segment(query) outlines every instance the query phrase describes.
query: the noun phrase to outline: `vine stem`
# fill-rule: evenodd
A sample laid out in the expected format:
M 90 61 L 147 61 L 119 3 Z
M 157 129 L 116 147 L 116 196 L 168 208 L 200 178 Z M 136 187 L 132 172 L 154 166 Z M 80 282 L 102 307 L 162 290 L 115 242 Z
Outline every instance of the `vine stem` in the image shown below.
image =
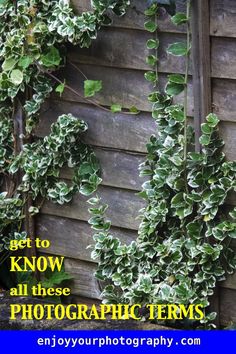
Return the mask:
M 89 99 L 88 99 L 82 95 L 74 89 L 68 85 L 66 84 L 58 78 L 53 74 L 49 72 L 46 73 L 57 82 L 60 84 L 64 85 L 64 87 L 76 95 L 89 103 L 94 105 L 99 108 L 105 111 L 111 112 L 110 110 Z
M 188 0 L 187 3 L 187 10 L 186 15 L 188 20 L 187 23 L 187 48 L 186 61 L 185 78 L 184 82 L 185 86 L 184 93 L 184 160 L 186 165 L 187 155 L 187 118 L 188 98 L 188 81 L 189 67 L 190 47 L 191 44 L 190 39 L 191 41 L 190 34 L 190 23 L 189 18 L 190 20 L 190 14 L 191 0 Z
M 64 87 L 85 101 L 103 110 L 104 111 L 111 113 L 111 110 L 101 105 L 95 101 L 89 99 L 85 97 L 76 90 L 74 89 L 70 86 L 66 84 L 58 78 L 53 74 L 50 72 L 46 72 L 48 76 L 49 75 L 52 78 L 57 82 L 60 84 L 64 85 Z M 119 113 L 121 113 L 127 115 L 134 115 L 134 113 L 130 112 L 123 111 Z M 75 65 L 72 66 L 76 67 Z M 80 69 L 79 71 L 81 72 Z M 77 69 L 78 71 L 78 68 Z
M 155 69 L 156 73 L 156 78 L 158 78 L 158 59 L 156 63 Z M 155 24 L 158 25 L 158 17 L 157 12 L 156 10 L 155 17 Z M 156 57 L 156 60 L 158 57 L 158 45 L 156 45 L 155 53 Z M 158 42 L 158 32 L 156 29 L 155 34 L 155 38 L 157 44 Z M 156 81 L 156 85 L 157 87 L 157 83 Z
M 187 113 L 188 105 L 188 80 L 189 68 L 190 48 L 191 43 L 190 32 L 190 16 L 191 0 L 187 0 L 187 9 L 186 13 L 187 21 L 187 44 L 186 65 L 185 71 L 184 86 L 184 136 L 184 143 L 183 160 L 185 180 L 185 184 L 186 192 L 188 192 L 187 173 L 186 169 L 187 161 L 188 144 L 187 137 L 187 128 L 188 126 L 187 121 L 188 117 Z

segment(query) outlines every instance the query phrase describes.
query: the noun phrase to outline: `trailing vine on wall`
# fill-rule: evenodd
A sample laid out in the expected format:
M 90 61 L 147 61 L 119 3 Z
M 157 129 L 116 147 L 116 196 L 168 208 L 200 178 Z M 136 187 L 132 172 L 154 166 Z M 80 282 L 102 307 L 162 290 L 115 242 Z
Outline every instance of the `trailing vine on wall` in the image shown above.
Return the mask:
M 66 85 L 58 79 L 54 72 L 66 65 L 66 44 L 70 43 L 84 47 L 89 47 L 102 25 L 112 23 L 108 14 L 110 10 L 119 15 L 124 15 L 130 0 L 91 0 L 92 10 L 76 15 L 69 0 L 0 0 L 0 62 L 1 66 L 0 79 L 0 163 L 1 183 L 0 206 L 0 264 L 9 256 L 8 247 L 10 239 L 24 239 L 28 236 L 24 229 L 23 223 L 27 213 L 34 216 L 42 205 L 28 205 L 29 200 L 41 197 L 60 204 L 70 201 L 76 191 L 88 196 L 96 189 L 101 180 L 99 176 L 99 165 L 94 153 L 91 148 L 82 142 L 81 136 L 88 128 L 85 122 L 69 114 L 62 115 L 51 127 L 51 133 L 42 139 L 35 138 L 34 133 L 38 122 L 40 109 L 55 87 L 57 92 L 61 94 Z M 60 180 L 60 172 L 63 165 L 73 169 L 73 177 L 71 183 Z M 97 83 L 88 80 L 85 95 L 89 91 L 88 96 L 92 96 L 97 90 Z
M 148 98 L 152 105 L 152 116 L 157 124 L 157 134 L 152 136 L 147 146 L 147 159 L 140 167 L 141 175 L 150 178 L 144 183 L 140 196 L 146 200 L 146 206 L 141 212 L 141 220 L 137 240 L 128 245 L 122 244 L 118 238 L 113 237 L 110 231 L 111 224 L 105 217 L 106 205 L 97 197 L 90 199 L 92 218 L 88 221 L 96 232 L 94 236 L 95 244 L 91 257 L 98 262 L 97 278 L 108 283 L 102 293 L 103 301 L 111 303 L 140 303 L 144 305 L 149 303 L 196 304 L 202 304 L 206 312 L 200 326 L 210 326 L 217 314 L 209 311 L 210 299 L 214 292 L 216 282 L 224 280 L 227 274 L 231 274 L 236 269 L 236 256 L 230 245 L 231 241 L 236 238 L 236 208 L 225 205 L 227 198 L 236 188 L 236 162 L 227 161 L 222 150 L 224 143 L 220 137 L 218 128 L 219 120 L 215 114 L 209 114 L 202 126 L 202 134 L 200 138 L 201 152 L 194 152 L 194 133 L 187 115 L 188 109 L 188 72 L 191 48 L 189 23 L 191 1 L 187 0 L 187 13 L 172 13 L 171 21 L 176 25 L 186 24 L 187 41 L 170 44 L 167 50 L 169 55 L 184 56 L 186 60 L 186 74 L 170 74 L 164 92 L 158 91 L 158 49 L 159 43 L 157 35 L 159 10 L 159 4 L 163 1 L 153 1 L 146 11 L 147 20 L 145 26 L 147 32 L 155 34 L 147 41 L 147 46 L 150 51 L 147 62 L 154 68 L 145 74 L 145 78 L 153 84 L 154 88 Z M 183 104 L 173 103 L 173 99 L 183 92 L 184 97 Z M 194 321 L 187 326 L 195 327 L 200 325 Z M 180 318 L 175 321 L 184 325 Z

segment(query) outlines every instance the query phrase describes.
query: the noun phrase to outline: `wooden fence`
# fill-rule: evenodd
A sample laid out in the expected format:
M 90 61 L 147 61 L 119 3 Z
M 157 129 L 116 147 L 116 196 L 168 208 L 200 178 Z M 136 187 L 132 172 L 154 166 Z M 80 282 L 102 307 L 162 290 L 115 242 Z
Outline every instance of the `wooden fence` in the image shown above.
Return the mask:
M 150 113 L 151 107 L 146 98 L 152 88 L 144 78 L 144 73 L 149 67 L 144 60 L 148 52 L 145 44 L 150 35 L 144 29 L 144 11 L 146 0 L 134 0 L 127 14 L 122 18 L 115 18 L 112 26 L 102 30 L 90 49 L 82 50 L 77 47 L 69 48 L 69 58 L 71 62 L 76 63 L 85 74 L 91 79 L 103 81 L 103 91 L 95 97 L 100 104 L 107 106 L 117 102 L 127 109 L 134 105 L 142 112 L 136 116 L 131 116 L 106 112 L 81 100 L 69 91 L 65 91 L 61 100 L 56 96 L 48 102 L 48 106 L 43 115 L 37 134 L 43 136 L 48 133 L 51 123 L 61 114 L 70 112 L 88 122 L 89 130 L 86 136 L 86 142 L 93 145 L 102 167 L 102 185 L 99 189 L 102 198 L 109 206 L 107 215 L 112 221 L 112 232 L 125 242 L 129 242 L 137 237 L 139 222 L 136 218 L 144 203 L 135 193 L 140 190 L 143 180 L 138 177 L 138 166 L 144 159 L 146 150 L 145 145 L 149 137 L 156 129 Z M 210 0 L 209 4 L 210 32 L 205 34 L 205 39 L 209 40 L 211 56 L 203 59 L 209 61 L 211 69 L 211 83 L 212 111 L 218 114 L 221 121 L 220 128 L 222 136 L 225 141 L 225 151 L 228 158 L 234 160 L 236 156 L 236 66 L 236 2 L 231 0 Z M 87 246 L 92 243 L 92 231 L 87 223 L 88 217 L 86 198 L 77 195 L 69 205 L 60 206 L 50 203 L 45 204 L 37 221 L 37 235 L 51 241 L 50 254 L 66 256 L 65 267 L 74 277 L 72 292 L 76 296 L 99 300 L 100 289 L 98 283 L 93 275 L 96 265 L 91 259 Z M 163 13 L 159 21 L 160 30 L 159 34 L 161 46 L 159 53 L 160 62 L 159 69 L 161 86 L 165 85 L 167 73 L 183 73 L 185 65 L 183 58 L 178 58 L 167 55 L 165 50 L 170 43 L 185 40 L 185 28 L 171 25 L 168 15 Z M 236 275 L 228 278 L 224 283 L 220 284 L 219 298 L 220 323 L 225 325 L 236 321 Z M 83 78 L 80 73 L 68 64 L 63 74 L 70 85 L 82 92 L 83 86 Z M 74 0 L 73 4 L 78 12 L 87 10 L 90 2 L 86 0 Z M 194 112 L 193 86 L 190 83 L 188 116 L 193 118 Z M 64 170 L 61 177 L 69 180 L 71 176 L 68 170 Z M 235 196 L 231 194 L 228 204 L 236 204 Z M 184 6 L 178 0 L 179 9 Z M 179 101 L 183 99 L 180 94 Z

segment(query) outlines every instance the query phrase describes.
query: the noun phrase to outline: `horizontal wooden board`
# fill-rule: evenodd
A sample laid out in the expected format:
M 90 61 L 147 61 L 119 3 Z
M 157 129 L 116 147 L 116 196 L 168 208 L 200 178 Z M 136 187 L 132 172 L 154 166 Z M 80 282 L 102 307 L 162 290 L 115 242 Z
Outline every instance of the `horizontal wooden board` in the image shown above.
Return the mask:
M 113 28 L 108 27 L 100 31 L 97 38 L 89 49 L 80 49 L 78 46 L 74 47 L 70 47 L 68 55 L 70 61 L 74 61 L 76 63 L 80 63 L 113 67 L 134 69 L 143 70 L 150 70 L 152 67 L 146 63 L 146 57 L 151 54 L 155 54 L 154 52 L 147 49 L 146 44 L 147 40 L 153 37 L 153 35 L 147 32 L 134 30 L 129 30 Z M 158 57 L 159 61 L 158 66 L 158 71 L 166 73 L 184 73 L 186 64 L 185 63 L 185 57 L 177 57 L 166 53 L 167 49 L 170 44 L 177 42 L 186 42 L 186 36 L 182 34 L 161 33 L 158 35 L 160 42 L 160 46 L 158 52 Z
M 125 228 L 133 230 L 137 230 L 139 225 L 139 220 L 136 219 L 139 214 L 139 210 L 145 205 L 144 201 L 133 192 L 132 191 L 117 189 L 109 187 L 99 186 L 98 192 L 101 197 L 103 202 L 109 205 L 109 207 L 106 214 L 107 218 L 111 220 L 113 226 L 118 227 Z M 42 213 L 50 215 L 65 217 L 78 220 L 87 221 L 90 216 L 88 210 L 89 206 L 90 205 L 86 202 L 88 198 L 84 196 L 77 194 L 73 199 L 71 203 L 60 206 L 46 201 L 42 209 Z
M 236 4 L 234 0 L 210 0 L 211 18 L 211 34 L 215 36 L 230 37 L 236 37 L 235 22 L 236 24 Z
M 80 49 L 78 46 L 70 47 L 68 55 L 70 61 L 77 63 L 106 66 L 111 67 L 145 70 L 150 70 L 151 68 L 146 62 L 146 57 L 153 53 L 146 48 L 146 41 L 150 38 L 150 34 L 141 31 L 110 28 L 107 28 L 100 31 L 97 38 L 89 49 Z M 216 78 L 225 78 L 236 79 L 236 64 L 235 60 L 236 52 L 236 39 L 232 38 L 223 38 L 213 37 L 211 43 L 211 58 L 212 76 Z M 180 42 L 186 42 L 185 34 L 161 33 L 158 35 L 160 42 L 160 47 L 158 53 L 159 64 L 158 65 L 158 71 L 164 73 L 185 73 L 185 57 L 178 57 L 167 54 L 167 48 L 171 43 Z
M 236 38 L 212 38 L 211 55 L 212 76 L 216 78 L 223 78 L 236 79 L 236 63 L 235 59 L 236 55 Z M 235 4 L 235 13 L 236 11 L 236 2 Z M 235 37 L 236 35 L 236 26 L 235 28 Z
M 221 325 L 224 326 L 228 326 L 236 323 L 236 300 L 235 302 L 236 296 L 236 290 L 220 288 L 220 314 L 219 316 Z
M 235 123 L 227 122 L 222 122 L 220 126 L 220 133 L 225 143 L 224 151 L 226 154 L 227 159 L 235 161 L 236 159 L 236 125 Z
M 100 286 L 98 281 L 95 277 L 94 274 L 96 270 L 96 264 L 68 258 L 66 258 L 64 263 L 66 272 L 67 272 L 74 277 L 70 283 L 71 293 L 75 295 L 96 299 L 100 298 L 101 291 Z
M 93 236 L 97 231 L 91 229 L 90 225 L 86 222 L 83 222 L 66 218 L 40 214 L 37 218 L 36 227 L 37 236 L 41 239 L 49 240 L 51 244 L 49 248 L 44 250 L 45 253 L 60 255 L 71 258 L 79 259 L 85 261 L 92 261 L 90 255 L 92 250 L 87 248 L 90 245 L 94 243 Z M 137 233 L 133 231 L 116 228 L 111 228 L 111 233 L 114 237 L 118 237 L 122 243 L 128 244 L 137 238 Z
M 236 5 L 234 0 L 210 0 L 210 32 L 212 36 L 231 37 L 236 37 L 235 25 L 236 17 Z M 146 19 L 144 12 L 147 6 L 146 2 L 142 0 L 131 0 L 131 5 L 126 14 L 126 15 L 120 18 L 113 15 L 113 26 L 125 28 L 144 30 L 144 23 Z M 170 17 L 164 9 L 162 9 L 158 21 L 160 31 L 177 33 L 186 31 L 184 26 L 174 26 L 171 22 Z M 90 3 L 88 0 L 71 0 L 76 11 L 80 13 L 83 11 L 91 10 Z M 183 0 L 177 0 L 177 11 L 181 12 L 185 12 L 185 5 Z
M 147 7 L 147 2 L 142 0 L 131 0 L 131 5 L 128 9 L 124 17 L 110 16 L 113 20 L 113 26 L 125 28 L 129 28 L 143 30 L 144 28 L 144 22 L 146 21 L 146 17 L 144 14 L 144 12 Z M 163 9 L 161 9 L 160 14 L 158 21 L 160 31 L 171 32 L 184 32 L 185 30 L 184 26 L 179 26 L 177 27 L 172 24 L 170 20 L 170 17 L 167 12 Z M 79 13 L 86 11 L 91 10 L 90 1 L 86 0 L 72 0 L 72 3 L 75 9 Z M 185 11 L 185 6 L 182 0 L 177 0 L 176 4 L 177 6 L 177 11 Z
M 232 289 L 236 290 L 236 272 L 232 275 L 227 276 L 227 279 L 223 282 L 221 282 L 219 283 L 220 287 Z
M 133 153 L 117 151 L 106 150 L 101 148 L 94 149 L 94 150 L 99 160 L 101 167 L 101 171 L 102 183 L 103 185 L 138 191 L 141 190 L 142 183 L 146 180 L 140 177 L 139 176 L 138 168 L 141 162 L 145 160 L 144 156 Z M 71 179 L 72 174 L 72 170 L 68 168 L 62 169 L 61 177 L 67 179 Z
M 218 115 L 221 120 L 236 122 L 236 117 L 235 113 L 236 111 L 236 80 L 214 79 L 212 81 L 212 90 L 213 102 L 212 107 L 213 105 L 213 111 Z
M 156 132 L 156 125 L 150 114 L 142 113 L 136 116 L 128 116 L 121 114 L 115 114 L 107 112 L 103 112 L 92 106 L 74 103 L 55 101 L 50 101 L 50 108 L 46 112 L 41 114 L 41 119 L 36 133 L 39 136 L 43 136 L 49 133 L 50 127 L 60 114 L 70 113 L 88 122 L 89 128 L 84 139 L 89 144 L 111 148 L 146 153 L 146 145 L 150 136 Z M 216 80 L 214 83 L 214 111 L 222 121 L 220 127 L 221 135 L 225 142 L 225 152 L 228 159 L 235 160 L 236 156 L 235 146 L 236 132 L 235 116 L 233 115 L 233 111 L 236 111 L 236 83 L 234 83 L 235 91 L 235 96 L 229 87 L 227 91 L 223 90 L 228 86 L 222 85 L 222 81 Z M 225 99 L 222 95 L 225 92 Z M 228 122 L 231 118 L 232 122 Z
M 151 105 L 147 99 L 148 95 L 154 90 L 151 84 L 145 80 L 143 71 L 127 69 L 122 69 L 81 64 L 80 68 L 87 77 L 92 80 L 101 80 L 103 83 L 103 88 L 92 101 L 95 101 L 105 106 L 110 106 L 116 102 L 125 108 L 129 108 L 135 106 L 142 111 L 151 111 Z M 73 69 L 68 65 L 61 74 L 61 79 L 65 78 L 68 85 L 77 90 L 83 97 L 83 86 L 84 78 L 78 70 Z M 79 97 L 72 92 L 66 89 L 61 98 L 68 101 L 85 102 L 83 98 Z M 190 80 L 189 87 L 189 100 L 188 115 L 193 116 L 193 103 L 192 84 Z M 163 74 L 159 76 L 159 90 L 163 91 L 167 81 L 167 76 Z M 174 101 L 179 103 L 183 103 L 183 93 L 182 93 L 176 97 Z
M 116 114 L 109 112 L 105 112 L 93 106 L 81 104 L 74 102 L 50 101 L 50 107 L 41 112 L 41 118 L 37 128 L 36 135 L 41 137 L 47 135 L 50 131 L 51 124 L 56 121 L 57 117 L 62 114 L 71 113 L 76 117 L 85 120 L 88 124 L 89 129 L 84 135 L 84 140 L 89 144 L 125 150 L 146 153 L 146 145 L 151 135 L 156 133 L 156 125 L 150 113 L 142 113 L 135 115 Z

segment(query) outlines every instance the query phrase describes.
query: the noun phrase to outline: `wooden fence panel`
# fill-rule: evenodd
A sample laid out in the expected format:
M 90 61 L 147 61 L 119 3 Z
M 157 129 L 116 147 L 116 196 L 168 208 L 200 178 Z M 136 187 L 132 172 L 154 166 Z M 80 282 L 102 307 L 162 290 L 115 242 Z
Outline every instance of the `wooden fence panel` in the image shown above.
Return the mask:
M 91 249 L 86 248 L 90 245 L 94 243 L 93 238 L 94 230 L 88 225 L 87 221 L 83 222 L 66 218 L 41 214 L 37 219 L 37 235 L 40 235 L 41 239 L 49 240 L 51 244 L 49 248 L 44 250 L 44 253 L 54 254 L 85 261 L 91 261 Z M 114 237 L 118 237 L 122 242 L 128 244 L 136 239 L 137 235 L 136 231 L 112 227 L 110 232 Z
M 35 136 L 42 137 L 49 133 L 50 126 L 60 114 L 69 113 L 86 121 L 90 127 L 84 136 L 84 141 L 94 146 L 97 155 L 101 163 L 103 183 L 99 188 L 103 201 L 109 204 L 107 215 L 113 225 L 111 232 L 123 242 L 129 243 L 136 238 L 139 224 L 138 210 L 145 205 L 144 201 L 136 195 L 144 180 L 138 177 L 138 165 L 145 159 L 146 147 L 149 137 L 157 132 L 157 128 L 151 116 L 151 105 L 146 99 L 153 87 L 144 78 L 144 72 L 149 69 L 144 58 L 148 53 L 144 42 L 151 36 L 144 31 L 144 10 L 147 4 L 142 0 L 133 0 L 127 15 L 121 18 L 114 17 L 113 26 L 102 30 L 90 49 L 68 48 L 68 65 L 59 75 L 63 79 L 83 96 L 83 77 L 79 71 L 80 69 L 89 79 L 103 80 L 103 91 L 90 100 L 107 107 L 114 103 L 121 104 L 125 109 L 135 106 L 141 111 L 139 115 L 114 114 L 97 107 L 66 89 L 61 99 L 56 94 L 42 112 L 42 118 Z M 89 216 L 87 198 L 77 195 L 69 205 L 60 206 L 47 202 L 37 218 L 37 231 L 38 235 L 51 241 L 51 247 L 47 250 L 47 254 L 64 255 L 66 259 L 65 264 L 66 270 L 74 276 L 72 288 L 73 294 L 93 299 L 100 299 L 100 285 L 93 275 L 96 265 L 91 259 L 87 246 L 92 243 L 92 231 L 87 223 Z M 220 132 L 225 142 L 224 150 L 228 159 L 236 160 L 236 31 L 235 27 L 236 11 L 236 2 L 231 0 L 209 0 L 210 4 L 212 97 L 212 111 L 220 116 Z M 170 43 L 185 40 L 185 26 L 175 27 L 170 22 L 170 17 L 165 11 L 161 11 L 159 22 L 160 31 L 159 35 L 161 45 L 159 51 L 160 90 L 164 89 L 168 73 L 177 72 L 184 73 L 184 58 L 174 58 L 164 52 Z M 221 324 L 225 325 L 232 321 L 236 321 L 235 297 L 236 293 L 236 276 L 232 275 L 220 284 L 220 316 Z M 88 10 L 90 1 L 86 0 L 72 0 L 78 12 Z M 192 82 L 190 77 L 188 116 L 192 118 L 194 111 Z M 71 179 L 71 172 L 65 168 L 60 176 L 65 179 Z M 228 204 L 236 205 L 235 193 L 229 196 Z M 177 0 L 178 10 L 184 11 L 183 0 Z M 183 95 L 179 95 L 174 102 L 183 103 Z M 70 63 L 79 65 L 78 71 Z

